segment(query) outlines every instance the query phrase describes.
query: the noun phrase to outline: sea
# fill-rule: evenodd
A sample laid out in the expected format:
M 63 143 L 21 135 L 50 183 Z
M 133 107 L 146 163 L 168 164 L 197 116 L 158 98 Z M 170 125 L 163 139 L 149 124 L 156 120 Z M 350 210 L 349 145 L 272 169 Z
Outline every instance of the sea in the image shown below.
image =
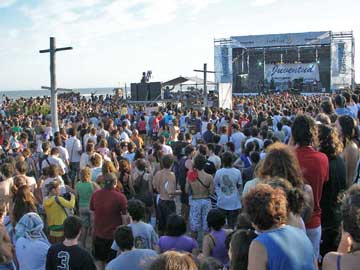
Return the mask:
M 37 97 L 50 96 L 50 90 L 46 90 L 42 89 L 43 90 L 21 90 L 1 91 L 0 89 L 0 100 L 1 100 L 6 96 L 11 99 L 17 99 L 21 97 L 27 98 L 34 97 L 32 98 Z M 101 88 L 83 88 L 73 89 L 73 92 L 79 92 L 81 96 L 90 97 L 91 93 L 95 93 L 96 96 L 110 94 L 114 94 L 113 89 L 117 87 L 103 87 Z M 60 93 L 62 93 L 61 90 Z

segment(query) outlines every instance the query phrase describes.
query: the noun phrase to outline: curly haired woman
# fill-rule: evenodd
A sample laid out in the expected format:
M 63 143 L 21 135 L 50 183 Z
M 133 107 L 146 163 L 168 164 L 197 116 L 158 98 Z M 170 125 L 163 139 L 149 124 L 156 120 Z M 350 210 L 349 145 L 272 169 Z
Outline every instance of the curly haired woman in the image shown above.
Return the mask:
M 266 184 L 258 184 L 245 196 L 244 201 L 245 210 L 249 217 L 255 229 L 261 234 L 250 243 L 249 255 L 248 270 L 278 270 L 299 269 L 308 270 L 317 269 L 317 265 L 315 257 L 314 250 L 310 241 L 306 236 L 305 232 L 292 226 L 286 225 L 287 219 L 287 201 L 286 196 L 282 190 L 273 188 Z

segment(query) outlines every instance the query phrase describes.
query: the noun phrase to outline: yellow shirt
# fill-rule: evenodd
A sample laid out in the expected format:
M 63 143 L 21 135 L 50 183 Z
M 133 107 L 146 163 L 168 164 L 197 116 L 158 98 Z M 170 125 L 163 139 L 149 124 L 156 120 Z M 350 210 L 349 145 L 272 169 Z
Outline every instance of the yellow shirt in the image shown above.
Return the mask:
M 52 236 L 59 237 L 63 236 L 63 223 L 67 216 L 64 210 L 55 200 L 55 196 L 51 196 L 51 197 L 46 198 L 44 202 L 44 208 L 46 213 L 47 221 L 49 228 L 51 237 Z M 72 193 L 70 201 L 66 200 L 62 197 L 58 195 L 58 199 L 60 203 L 64 208 L 68 208 L 71 209 L 75 207 L 75 197 Z

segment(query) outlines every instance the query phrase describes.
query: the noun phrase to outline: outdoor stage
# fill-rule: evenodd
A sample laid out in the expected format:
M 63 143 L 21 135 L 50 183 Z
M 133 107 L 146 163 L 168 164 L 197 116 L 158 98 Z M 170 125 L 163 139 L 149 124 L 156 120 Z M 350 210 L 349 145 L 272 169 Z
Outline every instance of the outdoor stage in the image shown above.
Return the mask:
M 354 66 L 354 38 L 352 32 L 344 32 L 336 33 L 329 31 L 313 32 L 267 35 L 247 36 L 236 36 L 225 39 L 218 39 L 214 40 L 215 70 L 215 82 L 221 84 L 231 84 L 233 93 L 260 93 L 269 89 L 275 92 L 294 90 L 299 92 L 314 93 L 332 92 L 345 88 L 354 88 L 355 73 Z

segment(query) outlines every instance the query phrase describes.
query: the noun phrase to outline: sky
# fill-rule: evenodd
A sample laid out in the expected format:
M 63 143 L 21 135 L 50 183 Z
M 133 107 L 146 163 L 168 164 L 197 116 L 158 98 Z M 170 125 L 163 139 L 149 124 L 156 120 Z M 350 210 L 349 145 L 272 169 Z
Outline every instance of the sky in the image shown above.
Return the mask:
M 318 31 L 354 31 L 355 43 L 360 40 L 360 21 L 357 14 L 360 9 L 360 1 L 352 0 L 191 0 L 0 0 L 0 90 L 38 89 L 43 85 L 49 85 L 49 54 L 40 54 L 39 50 L 49 48 L 49 36 L 54 36 L 58 47 L 73 46 L 74 50 L 60 52 L 56 54 L 58 87 L 69 88 L 98 87 L 113 87 L 140 81 L 142 71 L 151 70 L 153 74 L 153 81 L 166 81 L 181 75 L 186 76 L 195 76 L 194 69 L 201 69 L 204 63 L 208 63 L 209 70 L 214 68 L 214 38 L 226 38 L 232 36 Z M 360 82 L 360 44 L 356 50 L 355 66 L 357 82 Z

